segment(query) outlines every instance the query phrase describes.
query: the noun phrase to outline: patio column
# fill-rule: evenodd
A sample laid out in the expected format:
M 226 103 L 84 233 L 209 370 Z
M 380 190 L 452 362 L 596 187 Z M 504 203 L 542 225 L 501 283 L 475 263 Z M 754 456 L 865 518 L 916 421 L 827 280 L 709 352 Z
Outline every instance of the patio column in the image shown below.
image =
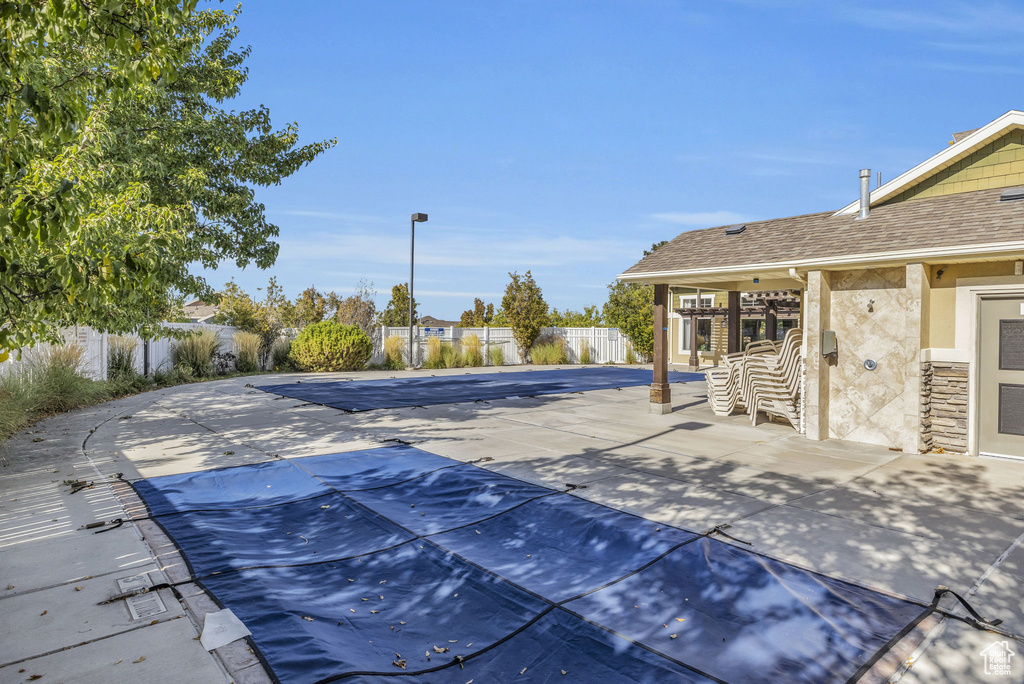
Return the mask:
M 690 317 L 690 350 L 689 365 L 691 370 L 696 371 L 699 369 L 698 345 L 698 333 L 697 329 L 698 325 L 698 316 L 693 313 Z
M 667 414 L 671 412 L 671 394 L 667 378 L 668 353 L 667 332 L 669 293 L 667 284 L 655 284 L 654 292 L 653 381 L 650 388 L 650 412 L 660 414 Z
M 736 291 L 728 291 L 727 342 L 727 353 L 734 353 L 742 351 L 742 335 L 740 305 L 740 292 Z
M 775 300 L 771 300 L 766 303 L 765 315 L 766 319 L 765 334 L 767 340 L 774 341 L 776 340 L 777 332 L 777 303 Z

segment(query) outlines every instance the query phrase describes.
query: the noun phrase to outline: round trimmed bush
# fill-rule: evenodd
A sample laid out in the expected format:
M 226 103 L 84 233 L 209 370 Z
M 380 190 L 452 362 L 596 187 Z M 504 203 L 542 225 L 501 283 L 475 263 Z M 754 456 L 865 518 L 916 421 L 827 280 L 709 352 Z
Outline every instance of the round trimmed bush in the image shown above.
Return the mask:
M 312 324 L 303 329 L 291 345 L 291 356 L 302 370 L 317 372 L 362 370 L 373 354 L 373 344 L 369 336 L 358 327 L 353 325 L 344 325 L 332 320 Z

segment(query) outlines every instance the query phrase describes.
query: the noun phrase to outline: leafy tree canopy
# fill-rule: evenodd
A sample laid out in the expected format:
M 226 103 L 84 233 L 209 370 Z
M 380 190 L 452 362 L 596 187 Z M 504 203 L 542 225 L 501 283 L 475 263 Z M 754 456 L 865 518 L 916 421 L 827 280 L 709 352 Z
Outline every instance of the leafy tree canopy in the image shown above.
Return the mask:
M 599 327 L 604 325 L 604 319 L 601 311 L 597 305 L 585 306 L 582 312 L 567 309 L 561 312 L 557 309 L 553 309 L 549 315 L 550 325 L 557 327 Z
M 494 303 L 484 304 L 483 300 L 479 298 L 475 298 L 473 308 L 463 312 L 460 319 L 460 327 L 482 327 L 491 325 L 494 315 Z
M 0 29 L 6 37 L 0 52 L 0 93 L 4 106 L 0 156 L 0 353 L 45 339 L 56 340 L 62 327 L 84 323 L 103 331 L 151 333 L 184 297 L 217 298 L 207 283 L 187 270 L 192 262 L 213 268 L 223 260 L 266 268 L 276 260 L 278 228 L 266 220 L 263 206 L 254 200 L 253 186 L 275 185 L 336 143 L 332 140 L 299 147 L 295 124 L 275 131 L 265 108 L 234 112 L 217 105 L 237 95 L 247 76 L 243 63 L 250 50 L 232 48 L 238 11 L 194 10 L 195 0 L 128 0 L 104 3 L 62 2 L 0 2 Z
M 295 302 L 286 302 L 282 308 L 282 319 L 285 327 L 302 328 L 335 316 L 341 301 L 340 297 L 332 291 L 325 294 L 320 292 L 316 288 L 311 286 L 302 292 Z
M 530 350 L 539 335 L 541 330 L 548 322 L 548 305 L 543 297 L 541 289 L 536 283 L 529 269 L 523 276 L 516 272 L 508 273 L 511 279 L 506 289 L 502 302 L 502 310 L 513 332 L 513 336 L 523 358 L 528 359 Z
M 635 352 L 646 360 L 653 357 L 654 323 L 654 286 L 646 283 L 631 283 L 616 281 L 608 286 L 609 298 L 603 309 L 606 324 L 620 329 L 630 340 Z M 648 256 L 668 242 L 662 241 L 651 245 L 651 250 L 645 250 L 643 255 Z
M 410 324 L 409 317 L 409 295 L 408 282 L 393 286 L 392 291 L 392 296 L 385 309 L 380 315 L 378 322 L 380 326 L 397 327 L 407 326 Z M 417 309 L 419 304 L 414 301 L 413 306 L 413 323 L 417 322 L 419 318 Z
M 275 278 L 271 277 L 266 289 L 265 298 L 261 301 L 255 300 L 232 280 L 225 285 L 223 292 L 219 293 L 220 306 L 212 321 L 216 324 L 232 326 L 244 331 L 259 335 L 261 339 L 261 358 L 265 361 L 273 343 L 280 335 L 285 325 L 283 313 L 289 304 Z
M 372 337 L 377 312 L 375 301 L 376 292 L 373 288 L 373 284 L 363 279 L 357 284 L 354 294 L 341 300 L 338 304 L 336 315 L 338 322 L 347 325 L 355 325 Z

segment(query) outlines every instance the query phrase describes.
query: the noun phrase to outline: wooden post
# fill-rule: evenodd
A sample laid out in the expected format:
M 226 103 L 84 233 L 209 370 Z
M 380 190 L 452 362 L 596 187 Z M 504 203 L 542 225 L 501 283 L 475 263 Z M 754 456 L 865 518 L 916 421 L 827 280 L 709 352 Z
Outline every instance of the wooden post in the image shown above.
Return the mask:
M 653 380 L 650 390 L 650 409 L 652 413 L 666 414 L 671 412 L 671 393 L 667 378 L 668 353 L 667 334 L 668 308 L 668 284 L 656 284 L 654 290 L 654 327 L 653 350 L 654 354 L 653 373 Z
M 766 318 L 765 329 L 766 340 L 775 341 L 777 336 L 777 301 L 773 300 L 769 300 L 766 304 L 765 315 Z
M 728 327 L 727 342 L 727 353 L 734 353 L 742 351 L 742 334 L 740 304 L 740 297 L 741 293 L 737 291 L 729 291 L 728 296 L 728 310 L 727 323 Z
M 697 330 L 698 324 L 698 320 L 697 315 L 691 313 L 690 320 L 690 338 L 689 342 L 690 346 L 690 352 L 689 365 L 691 370 L 695 371 L 699 369 L 698 344 L 697 342 L 698 338 Z

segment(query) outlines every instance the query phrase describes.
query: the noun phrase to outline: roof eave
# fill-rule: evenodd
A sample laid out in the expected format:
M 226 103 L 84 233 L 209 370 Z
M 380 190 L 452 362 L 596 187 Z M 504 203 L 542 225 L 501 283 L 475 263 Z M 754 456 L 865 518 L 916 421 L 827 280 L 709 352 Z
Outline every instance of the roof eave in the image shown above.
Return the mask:
M 624 272 L 616 278 L 626 282 L 662 282 L 670 278 L 719 276 L 751 274 L 766 271 L 776 272 L 822 270 L 836 270 L 848 267 L 878 266 L 896 263 L 910 263 L 924 261 L 946 260 L 959 258 L 996 257 L 1003 255 L 1010 257 L 1024 257 L 1024 241 L 1009 242 L 896 251 L 858 255 L 848 255 L 826 258 L 745 264 L 732 266 L 635 273 Z

